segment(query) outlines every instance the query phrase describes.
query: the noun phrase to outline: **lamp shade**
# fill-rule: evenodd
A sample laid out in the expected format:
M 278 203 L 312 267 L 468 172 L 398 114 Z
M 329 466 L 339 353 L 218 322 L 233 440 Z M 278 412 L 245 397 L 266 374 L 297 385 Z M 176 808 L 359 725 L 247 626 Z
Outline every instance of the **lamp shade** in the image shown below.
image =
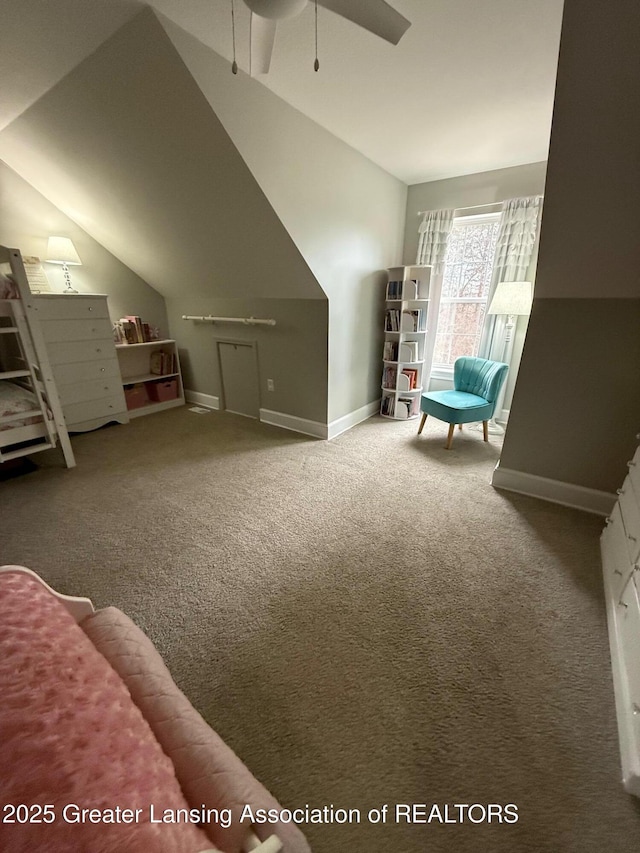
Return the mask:
M 489 314 L 522 315 L 526 315 L 530 314 L 532 302 L 532 287 L 531 282 L 523 281 L 516 282 L 499 282 L 487 312 Z
M 80 258 L 71 239 L 65 237 L 53 236 L 48 239 L 46 262 L 71 265 L 83 265 Z

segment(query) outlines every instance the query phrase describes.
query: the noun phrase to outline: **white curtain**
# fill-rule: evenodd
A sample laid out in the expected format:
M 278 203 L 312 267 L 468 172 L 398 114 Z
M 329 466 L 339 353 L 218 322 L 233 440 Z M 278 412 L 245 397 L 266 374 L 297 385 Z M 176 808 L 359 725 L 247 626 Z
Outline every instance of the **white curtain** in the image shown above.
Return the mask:
M 496 247 L 492 282 L 487 302 L 488 307 L 500 281 L 525 281 L 533 255 L 542 205 L 542 196 L 509 199 L 503 203 Z M 501 360 L 506 320 L 503 316 L 486 314 L 485 318 L 479 351 L 481 357 Z
M 416 263 L 420 265 L 428 265 L 432 267 L 432 271 L 436 276 L 442 273 L 449 235 L 453 224 L 454 209 L 444 209 L 443 210 L 429 211 L 425 213 L 418 230 L 419 234 L 419 240 Z

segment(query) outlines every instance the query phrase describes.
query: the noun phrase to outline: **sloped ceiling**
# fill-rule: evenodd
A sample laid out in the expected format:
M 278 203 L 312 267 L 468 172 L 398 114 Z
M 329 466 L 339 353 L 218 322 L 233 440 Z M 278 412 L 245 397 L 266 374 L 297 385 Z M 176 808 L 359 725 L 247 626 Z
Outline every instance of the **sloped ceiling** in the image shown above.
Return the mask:
M 216 295 L 220 297 L 325 298 L 322 290 L 151 10 L 143 10 L 2 132 L 1 157 L 94 238 L 165 297 Z
M 280 97 L 408 185 L 546 160 L 548 148 L 563 0 L 389 0 L 413 25 L 395 47 L 324 9 L 318 9 L 320 73 L 313 72 L 314 20 L 312 3 L 297 17 L 279 26 L 271 72 L 258 80 Z M 142 0 L 2 0 L 2 27 L 0 128 L 4 127 L 142 7 Z M 232 52 L 231 0 L 148 0 L 152 7 L 230 61 Z M 243 0 L 235 0 L 237 56 L 241 68 L 247 70 L 249 19 Z

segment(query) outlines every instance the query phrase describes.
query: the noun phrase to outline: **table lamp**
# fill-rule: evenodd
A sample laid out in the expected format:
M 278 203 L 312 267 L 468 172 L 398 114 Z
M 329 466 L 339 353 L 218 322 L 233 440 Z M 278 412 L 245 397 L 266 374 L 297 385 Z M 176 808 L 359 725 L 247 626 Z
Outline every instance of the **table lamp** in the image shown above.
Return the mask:
M 61 264 L 63 271 L 66 286 L 64 292 L 73 294 L 79 292 L 72 287 L 68 269 L 68 265 L 81 265 L 82 263 L 73 243 L 71 239 L 65 237 L 51 236 L 48 240 L 46 261 L 50 263 Z

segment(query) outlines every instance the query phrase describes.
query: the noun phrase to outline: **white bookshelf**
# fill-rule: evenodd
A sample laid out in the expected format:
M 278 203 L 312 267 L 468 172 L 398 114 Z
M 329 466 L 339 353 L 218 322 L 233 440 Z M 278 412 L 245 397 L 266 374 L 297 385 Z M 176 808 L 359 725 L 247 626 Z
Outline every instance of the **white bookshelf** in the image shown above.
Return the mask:
M 133 418 L 154 413 L 185 404 L 185 400 L 177 346 L 174 340 L 166 339 L 134 344 L 117 344 L 116 349 L 129 417 Z M 166 362 L 171 362 L 171 367 L 156 373 L 153 369 L 153 361 L 158 359 L 157 353 L 163 353 Z
M 420 412 L 420 398 L 423 388 L 428 382 L 428 368 L 425 364 L 428 313 L 430 297 L 431 266 L 404 266 L 389 268 L 385 297 L 383 367 L 382 380 L 381 415 L 393 419 L 415 418 Z

